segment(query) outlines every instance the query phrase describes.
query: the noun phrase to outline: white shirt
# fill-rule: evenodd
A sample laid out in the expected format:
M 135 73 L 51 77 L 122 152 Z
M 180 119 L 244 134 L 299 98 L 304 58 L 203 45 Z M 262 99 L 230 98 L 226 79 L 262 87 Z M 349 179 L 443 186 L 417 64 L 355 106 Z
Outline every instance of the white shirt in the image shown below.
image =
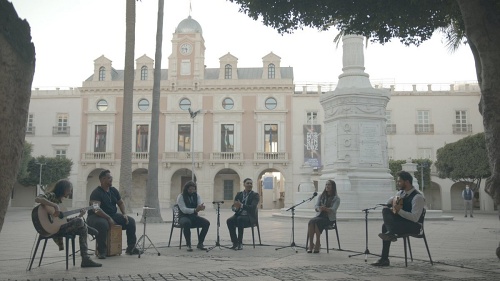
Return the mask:
M 177 199 L 177 203 L 181 212 L 184 214 L 192 214 L 195 212 L 196 208 L 187 208 L 183 197 L 181 192 L 181 194 L 178 195 Z M 200 205 L 203 203 L 201 198 L 199 194 L 197 194 L 197 204 Z
M 423 209 L 425 205 L 425 199 L 421 193 L 415 195 L 412 200 L 412 208 L 411 212 L 407 212 L 402 209 L 398 212 L 399 215 L 404 218 L 417 223 L 423 211 Z M 395 196 L 401 196 L 399 197 L 404 198 L 407 194 L 411 194 L 416 189 L 412 187 L 407 193 L 403 190 L 398 191 L 397 195 Z M 392 204 L 394 196 L 389 199 L 388 204 Z

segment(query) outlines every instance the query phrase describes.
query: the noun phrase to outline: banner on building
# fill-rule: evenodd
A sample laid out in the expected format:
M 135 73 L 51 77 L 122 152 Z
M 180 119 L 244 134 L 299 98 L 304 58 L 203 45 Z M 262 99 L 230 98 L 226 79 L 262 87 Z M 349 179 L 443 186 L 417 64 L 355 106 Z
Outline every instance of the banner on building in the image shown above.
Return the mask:
M 307 164 L 312 167 L 321 167 L 321 146 L 320 139 L 321 129 L 321 125 L 304 125 L 304 164 Z

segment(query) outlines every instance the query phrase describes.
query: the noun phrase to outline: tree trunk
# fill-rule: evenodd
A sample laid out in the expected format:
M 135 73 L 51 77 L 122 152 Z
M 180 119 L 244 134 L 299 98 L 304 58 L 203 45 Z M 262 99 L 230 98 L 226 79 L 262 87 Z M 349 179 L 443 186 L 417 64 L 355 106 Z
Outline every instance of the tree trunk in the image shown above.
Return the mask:
M 11 194 L 17 175 L 22 154 L 30 99 L 35 66 L 35 48 L 31 40 L 30 27 L 27 22 L 19 18 L 12 4 L 5 0 L 0 0 L 0 123 L 0 233 L 2 228 L 9 203 Z
M 124 77 L 124 91 L 123 108 L 122 137 L 121 163 L 120 168 L 120 188 L 127 212 L 131 212 L 132 177 L 132 128 L 133 106 L 134 72 L 134 60 L 135 38 L 136 0 L 126 0 L 126 39 L 125 54 Z
M 481 98 L 479 108 L 483 118 L 486 146 L 492 175 L 485 181 L 485 190 L 494 200 L 495 204 L 500 205 L 500 110 L 500 38 L 500 7 L 497 1 L 479 0 L 475 1 L 467 0 L 457 0 L 463 17 L 467 38 L 473 52 L 477 70 L 478 80 L 481 91 Z
M 157 27 L 156 42 L 155 61 L 154 76 L 153 95 L 151 121 L 151 138 L 148 171 L 148 178 L 146 192 L 146 205 L 156 209 L 148 211 L 148 222 L 163 222 L 160 211 L 158 187 L 158 169 L 159 153 L 158 149 L 159 133 L 159 113 L 160 93 L 161 71 L 162 47 L 163 20 L 164 0 L 159 0 L 158 5 L 158 12 Z

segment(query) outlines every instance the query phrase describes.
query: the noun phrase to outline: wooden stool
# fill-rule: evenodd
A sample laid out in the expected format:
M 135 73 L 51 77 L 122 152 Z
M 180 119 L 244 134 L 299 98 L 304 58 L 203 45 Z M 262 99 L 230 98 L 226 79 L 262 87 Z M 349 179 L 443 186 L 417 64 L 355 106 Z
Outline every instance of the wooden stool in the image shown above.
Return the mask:
M 107 243 L 107 256 L 110 256 L 121 255 L 122 251 L 122 227 L 119 225 L 112 225 L 108 231 L 106 245 Z M 98 253 L 97 240 L 96 243 L 96 254 L 99 254 Z

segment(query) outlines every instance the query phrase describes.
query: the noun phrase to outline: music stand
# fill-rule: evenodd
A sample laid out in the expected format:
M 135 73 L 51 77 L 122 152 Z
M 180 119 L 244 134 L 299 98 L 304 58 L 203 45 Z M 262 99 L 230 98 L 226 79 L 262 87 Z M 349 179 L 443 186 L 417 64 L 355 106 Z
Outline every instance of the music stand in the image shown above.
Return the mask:
M 225 202 L 223 201 L 215 201 L 211 203 L 213 204 L 217 204 L 217 210 L 216 208 L 217 218 L 217 239 L 215 245 L 211 247 L 207 248 L 206 252 L 208 252 L 217 247 L 219 247 L 220 250 L 222 246 L 223 247 L 228 249 L 232 249 L 230 247 L 222 245 L 220 245 L 220 237 L 219 233 L 220 223 L 220 204 L 222 204 Z
M 367 259 L 368 255 L 380 256 L 375 254 L 370 253 L 369 249 L 368 248 L 368 216 L 369 210 L 374 210 L 380 206 L 375 206 L 375 207 L 364 209 L 361 211 L 365 212 L 365 241 L 366 245 L 365 250 L 364 252 L 351 255 L 347 256 L 350 258 L 356 256 L 363 255 L 364 253 L 365 257 L 365 262 L 367 262 Z
M 158 256 L 160 256 L 160 253 L 148 236 L 146 234 L 147 215 L 147 211 L 149 210 L 153 210 L 156 208 L 145 207 L 147 206 L 143 207 L 143 215 L 144 221 L 143 234 L 138 240 L 135 247 L 139 249 L 139 253 L 138 258 L 140 258 L 142 253 L 143 253 L 152 246 L 156 251 Z M 146 249 L 145 246 L 145 242 L 146 238 L 148 240 L 150 244 L 149 245 Z M 137 247 L 141 244 L 140 243 L 142 239 L 142 249 L 140 249 Z
M 284 248 L 288 248 L 290 247 L 294 249 L 297 254 L 298 252 L 297 247 L 301 248 L 306 249 L 305 247 L 296 245 L 295 241 L 294 240 L 294 226 L 295 208 L 298 206 L 306 202 L 308 202 L 312 200 L 317 194 L 316 191 L 315 193 L 311 198 L 305 199 L 301 202 L 293 206 L 286 210 L 287 211 L 291 210 L 292 214 L 291 219 L 292 217 L 292 241 L 290 245 L 288 246 L 286 246 L 275 248 L 275 250 L 279 250 Z

